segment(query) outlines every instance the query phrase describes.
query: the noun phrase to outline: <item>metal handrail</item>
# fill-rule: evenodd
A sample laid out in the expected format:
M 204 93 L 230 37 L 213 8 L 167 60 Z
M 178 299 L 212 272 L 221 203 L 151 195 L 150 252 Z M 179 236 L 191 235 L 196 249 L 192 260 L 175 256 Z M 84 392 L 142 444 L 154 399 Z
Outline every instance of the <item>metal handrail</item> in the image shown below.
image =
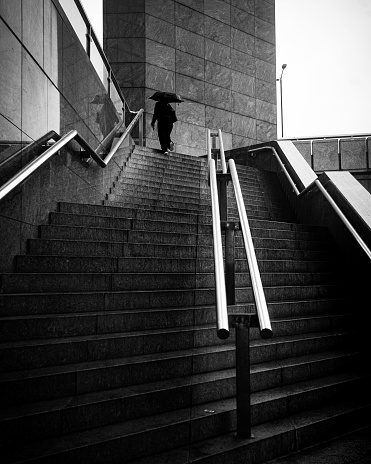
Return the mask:
M 283 171 L 298 197 L 305 195 L 308 192 L 315 186 L 317 186 L 337 215 L 347 228 L 366 254 L 371 261 L 371 251 L 354 228 L 330 195 L 320 182 L 317 176 L 315 174 L 315 180 L 309 185 L 300 192 L 297 188 L 295 184 L 287 170 L 284 165 L 277 152 L 273 147 L 269 146 L 265 146 L 263 147 L 253 148 L 248 150 L 249 153 L 256 151 L 264 150 L 268 149 L 272 151 L 274 155 L 279 161 L 281 167 L 283 167 Z
M 245 247 L 252 284 L 259 324 L 261 337 L 266 339 L 272 337 L 272 329 L 265 296 L 262 284 L 261 278 L 254 247 L 250 228 L 247 216 L 241 189 L 237 172 L 234 160 L 230 158 L 228 164 L 232 179 L 236 199 L 240 221 Z
M 223 252 L 220 223 L 220 215 L 218 194 L 216 174 L 216 166 L 215 161 L 211 157 L 210 134 L 210 130 L 208 130 L 207 149 L 211 197 L 212 209 L 213 246 L 214 252 L 214 261 L 216 292 L 216 308 L 217 330 L 217 336 L 222 339 L 228 338 L 229 334 L 229 328 L 227 304 L 225 280 L 223 256 Z
M 142 117 L 143 113 L 143 109 L 141 108 L 118 141 L 110 151 L 108 155 L 103 160 L 89 144 L 76 130 L 72 130 L 63 136 L 62 137 L 56 133 L 53 137 L 60 139 L 37 158 L 29 163 L 25 167 L 2 186 L 0 188 L 0 200 L 2 199 L 29 177 L 56 153 L 71 141 L 74 139 L 83 148 L 88 152 L 91 158 L 95 160 L 100 167 L 105 168 L 125 138 L 128 136 L 138 119 Z
M 220 151 L 221 163 L 222 167 L 222 171 L 224 174 L 227 173 L 227 166 L 225 158 L 224 145 L 222 135 L 222 133 L 220 129 L 218 129 L 219 143 Z

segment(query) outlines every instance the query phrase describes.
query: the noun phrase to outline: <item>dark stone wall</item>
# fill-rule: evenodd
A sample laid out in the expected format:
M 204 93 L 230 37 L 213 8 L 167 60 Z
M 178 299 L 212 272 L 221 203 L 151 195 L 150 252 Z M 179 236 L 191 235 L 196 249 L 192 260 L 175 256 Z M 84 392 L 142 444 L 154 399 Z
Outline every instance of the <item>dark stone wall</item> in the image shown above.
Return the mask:
M 104 0 L 104 44 L 106 53 L 125 96 L 133 109 L 144 108 L 146 113 L 146 146 L 158 148 L 157 136 L 150 127 L 154 103 L 148 97 L 156 90 L 175 91 L 187 100 L 183 103 L 175 106 L 179 120 L 174 129 L 173 139 L 179 152 L 186 152 L 197 156 L 206 154 L 206 128 L 223 130 L 225 149 L 236 148 L 276 138 L 275 10 L 274 0 L 117 0 Z

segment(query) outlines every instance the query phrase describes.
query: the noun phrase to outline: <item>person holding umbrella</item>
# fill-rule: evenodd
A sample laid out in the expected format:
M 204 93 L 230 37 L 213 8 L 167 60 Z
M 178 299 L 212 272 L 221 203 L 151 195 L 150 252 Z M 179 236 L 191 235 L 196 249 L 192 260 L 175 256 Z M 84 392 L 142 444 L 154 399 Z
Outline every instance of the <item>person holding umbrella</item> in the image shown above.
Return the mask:
M 177 120 L 175 111 L 170 104 L 172 102 L 180 102 L 184 101 L 176 94 L 167 92 L 156 92 L 150 98 L 156 101 L 154 112 L 151 124 L 153 131 L 155 128 L 155 124 L 157 120 L 157 128 L 159 141 L 161 146 L 161 150 L 163 154 L 168 154 L 168 150 L 174 150 L 174 145 L 171 139 L 171 134 L 173 127 L 173 125 Z

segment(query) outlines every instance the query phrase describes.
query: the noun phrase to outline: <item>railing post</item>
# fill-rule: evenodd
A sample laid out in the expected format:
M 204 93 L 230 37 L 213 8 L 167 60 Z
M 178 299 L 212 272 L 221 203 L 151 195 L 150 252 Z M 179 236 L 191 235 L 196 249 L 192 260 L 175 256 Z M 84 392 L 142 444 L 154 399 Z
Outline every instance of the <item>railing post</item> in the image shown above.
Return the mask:
M 139 128 L 139 145 L 142 146 L 143 146 L 143 118 L 144 113 L 142 113 L 140 117 L 138 122 Z
M 250 323 L 249 316 L 234 316 L 234 323 L 236 334 L 236 391 L 237 413 L 237 437 L 242 438 L 253 438 L 251 431 L 251 422 L 250 379 L 250 350 L 249 337 Z

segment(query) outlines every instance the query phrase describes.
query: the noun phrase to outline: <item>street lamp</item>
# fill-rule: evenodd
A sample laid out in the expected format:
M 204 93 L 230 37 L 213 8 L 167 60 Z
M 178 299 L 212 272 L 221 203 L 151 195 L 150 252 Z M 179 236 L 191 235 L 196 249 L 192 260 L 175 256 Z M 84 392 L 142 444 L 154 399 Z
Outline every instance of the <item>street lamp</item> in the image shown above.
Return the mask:
M 287 64 L 283 64 L 282 66 L 282 70 L 281 75 L 279 79 L 275 79 L 278 81 L 280 81 L 280 92 L 281 110 L 281 123 L 282 139 L 283 137 L 283 107 L 282 90 L 282 78 L 284 69 L 287 67 Z

